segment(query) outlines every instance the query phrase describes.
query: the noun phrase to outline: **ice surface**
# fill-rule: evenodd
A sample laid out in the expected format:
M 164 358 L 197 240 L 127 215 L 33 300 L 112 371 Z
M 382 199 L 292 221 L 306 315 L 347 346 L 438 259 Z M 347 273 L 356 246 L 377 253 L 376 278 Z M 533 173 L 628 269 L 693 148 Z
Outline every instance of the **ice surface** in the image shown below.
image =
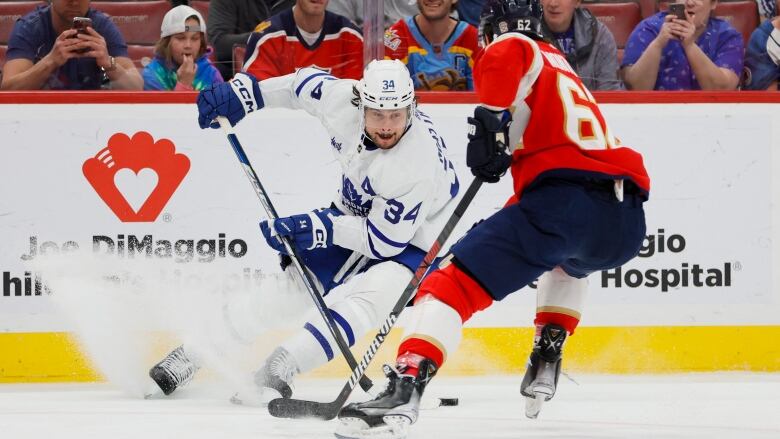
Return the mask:
M 576 383 L 563 377 L 555 399 L 546 404 L 537 420 L 524 419 L 523 402 L 518 391 L 520 377 L 480 377 L 468 378 L 436 377 L 426 392 L 426 397 L 459 397 L 459 406 L 422 410 L 419 422 L 412 427 L 410 438 L 732 438 L 780 438 L 780 374 L 721 373 L 666 376 L 575 376 Z M 228 401 L 229 393 L 215 388 L 216 383 L 203 380 L 167 399 L 150 401 L 128 397 L 126 393 L 109 384 L 38 385 L 20 384 L 0 386 L 0 435 L 4 438 L 111 439 L 286 438 L 302 439 L 331 437 L 337 421 L 275 419 L 261 409 L 231 405 Z M 298 381 L 296 396 L 329 400 L 336 396 L 341 381 L 309 379 Z M 355 398 L 366 399 L 366 395 L 359 391 Z

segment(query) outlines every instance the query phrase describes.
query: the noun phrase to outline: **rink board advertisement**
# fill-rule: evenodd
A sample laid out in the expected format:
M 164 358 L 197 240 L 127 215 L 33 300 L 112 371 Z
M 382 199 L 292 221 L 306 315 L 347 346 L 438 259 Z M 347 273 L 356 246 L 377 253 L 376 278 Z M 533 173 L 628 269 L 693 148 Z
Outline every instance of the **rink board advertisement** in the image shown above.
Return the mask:
M 199 130 L 194 104 L 0 104 L 0 180 L 0 346 L 3 350 L 0 380 L 46 379 L 46 373 L 66 379 L 91 379 L 95 376 L 68 334 L 79 329 L 79 321 L 56 296 L 79 292 L 98 272 L 108 286 L 145 283 L 145 294 L 158 295 L 182 303 L 201 293 L 224 297 L 261 288 L 264 277 L 278 271 L 276 255 L 264 244 L 256 223 L 264 217 L 261 205 L 221 130 Z M 780 148 L 780 116 L 774 103 L 713 103 L 681 104 L 634 102 L 601 105 L 614 134 L 644 155 L 652 180 L 651 200 L 647 205 L 647 237 L 639 257 L 622 268 L 593 274 L 581 327 L 570 343 L 570 367 L 592 371 L 747 370 L 780 370 L 780 348 L 749 340 L 780 338 L 776 224 L 778 161 L 772 153 Z M 289 110 L 264 110 L 245 119 L 237 128 L 238 135 L 281 216 L 329 205 L 339 185 L 339 169 L 329 149 L 335 147 L 315 117 Z M 449 372 L 481 373 L 467 358 L 475 352 L 491 358 L 501 372 L 514 372 L 523 362 L 534 314 L 535 296 L 532 285 L 475 317 L 467 326 L 463 349 L 453 361 Z M 420 108 L 435 120 L 464 188 L 471 177 L 465 166 L 465 118 L 474 104 L 422 104 Z M 474 222 L 495 212 L 509 197 L 511 184 L 506 177 L 499 185 L 485 185 L 452 236 L 461 236 Z M 641 368 L 619 363 L 626 351 L 645 352 Z M 122 267 L 139 265 L 154 281 L 134 278 Z M 683 337 L 696 348 L 671 349 Z M 47 357 L 48 369 L 33 371 Z M 67 364 L 70 372 L 57 371 L 58 364 Z M 170 329 L 157 323 L 151 330 Z M 58 278 L 49 283 L 46 273 Z

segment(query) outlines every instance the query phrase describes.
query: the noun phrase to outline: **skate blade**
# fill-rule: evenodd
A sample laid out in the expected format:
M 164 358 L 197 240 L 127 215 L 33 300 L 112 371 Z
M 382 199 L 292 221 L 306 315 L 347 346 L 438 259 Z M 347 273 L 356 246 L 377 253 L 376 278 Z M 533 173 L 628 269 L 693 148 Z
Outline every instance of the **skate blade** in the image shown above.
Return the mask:
M 533 397 L 525 397 L 526 401 L 525 412 L 526 416 L 530 419 L 536 419 L 538 416 L 544 403 L 550 399 L 549 389 L 543 388 L 544 389 L 536 390 L 533 392 L 535 396 Z
M 148 400 L 155 399 L 161 399 L 165 396 L 162 390 L 156 383 L 152 382 L 144 393 L 144 399 Z
M 337 428 L 334 434 L 337 439 L 406 439 L 408 435 L 408 431 L 411 421 L 406 416 L 385 416 L 383 419 L 385 424 L 373 427 L 369 427 L 367 423 L 361 419 L 345 417 L 339 419 L 340 423 Z

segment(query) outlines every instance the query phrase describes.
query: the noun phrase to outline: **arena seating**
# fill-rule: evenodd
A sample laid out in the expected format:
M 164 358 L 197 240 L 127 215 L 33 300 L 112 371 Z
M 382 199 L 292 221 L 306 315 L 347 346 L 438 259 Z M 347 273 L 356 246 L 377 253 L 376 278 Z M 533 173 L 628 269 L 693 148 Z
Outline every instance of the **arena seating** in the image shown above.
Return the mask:
M 642 20 L 641 7 L 639 1 L 629 0 L 603 1 L 596 3 L 583 3 L 583 7 L 591 11 L 597 19 L 603 23 L 610 31 L 613 35 L 615 39 L 618 51 L 618 60 L 621 61 L 625 46 L 631 33 L 636 26 Z
M 136 67 L 141 70 L 153 59 L 154 55 L 154 46 L 128 45 L 128 56 L 133 62 Z
M 199 0 L 192 0 L 189 5 L 196 10 L 203 16 L 204 20 L 208 23 L 208 17 L 209 1 Z
M 759 20 L 757 4 L 754 0 L 738 0 L 734 1 L 724 0 L 720 0 L 715 9 L 715 15 L 727 21 L 743 35 L 743 39 L 746 46 L 752 33 L 758 26 L 760 22 Z
M 15 1 L 13 2 L 0 2 L 0 44 L 4 44 L 7 43 L 14 25 L 17 19 L 35 9 L 37 6 L 46 4 L 42 1 Z
M 159 40 L 162 21 L 165 14 L 172 6 L 168 0 L 156 0 L 154 1 L 92 1 L 91 7 L 107 14 L 120 30 L 128 44 L 145 45 L 153 45 Z
M 7 46 L 5 45 L 0 45 L 0 72 L 5 61 L 5 57 L 7 49 Z
M 642 17 L 643 19 L 648 17 L 658 12 L 658 5 L 657 0 L 637 0 L 639 1 Z
M 233 57 L 233 73 L 234 75 L 242 70 L 243 65 L 245 57 L 246 49 L 245 45 L 234 45 L 232 59 Z

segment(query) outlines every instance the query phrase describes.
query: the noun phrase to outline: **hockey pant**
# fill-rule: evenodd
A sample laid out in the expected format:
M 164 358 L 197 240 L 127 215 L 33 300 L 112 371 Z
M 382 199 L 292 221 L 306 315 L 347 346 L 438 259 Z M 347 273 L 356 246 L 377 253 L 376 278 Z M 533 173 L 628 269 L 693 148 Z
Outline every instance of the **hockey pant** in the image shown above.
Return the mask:
M 478 225 L 452 247 L 453 263 L 429 275 L 422 283 L 399 352 L 400 357 L 408 353 L 432 359 L 440 366 L 459 344 L 462 324 L 476 312 L 539 279 L 536 324 L 557 323 L 573 334 L 578 323 L 587 285 L 585 278 L 590 272 L 620 266 L 637 255 L 645 234 L 644 197 L 636 191 L 627 192 L 623 201 L 617 200 L 611 181 L 551 179 L 525 192 L 519 202 L 505 207 Z
M 392 261 L 386 261 L 374 265 L 332 289 L 324 298 L 338 329 L 351 347 L 359 337 L 379 325 L 391 310 L 413 275 L 407 267 Z M 280 345 L 293 356 L 301 373 L 317 368 L 340 354 L 339 348 L 319 313 L 309 305 L 310 314 L 303 327 Z M 270 328 L 269 324 L 294 315 L 279 310 L 279 303 L 270 303 L 263 293 L 254 293 L 232 301 L 226 306 L 225 319 L 235 338 L 249 342 Z M 276 277 L 269 277 L 269 287 L 289 292 L 280 296 L 274 295 L 278 300 L 284 301 L 286 297 L 304 297 L 311 303 L 300 282 L 294 282 L 281 274 Z

